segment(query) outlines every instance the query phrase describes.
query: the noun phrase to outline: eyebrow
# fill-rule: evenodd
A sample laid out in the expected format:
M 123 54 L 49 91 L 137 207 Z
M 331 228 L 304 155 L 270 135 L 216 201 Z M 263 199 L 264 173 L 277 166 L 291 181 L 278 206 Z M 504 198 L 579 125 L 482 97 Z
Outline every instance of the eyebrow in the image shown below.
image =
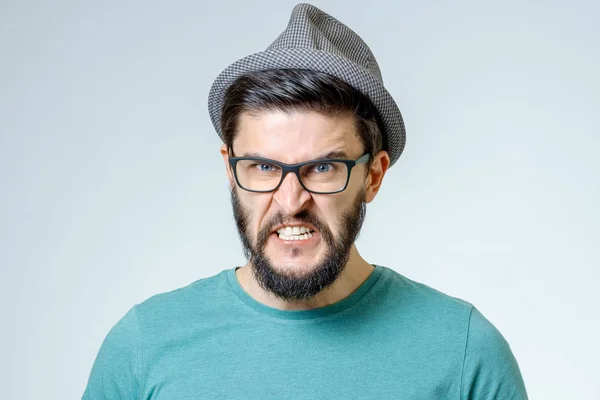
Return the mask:
M 342 150 L 335 150 L 323 155 L 306 161 L 329 159 L 347 159 L 348 155 L 346 151 Z M 247 152 L 242 155 L 242 157 L 252 157 L 269 159 L 269 157 L 266 157 L 258 153 L 255 153 Z

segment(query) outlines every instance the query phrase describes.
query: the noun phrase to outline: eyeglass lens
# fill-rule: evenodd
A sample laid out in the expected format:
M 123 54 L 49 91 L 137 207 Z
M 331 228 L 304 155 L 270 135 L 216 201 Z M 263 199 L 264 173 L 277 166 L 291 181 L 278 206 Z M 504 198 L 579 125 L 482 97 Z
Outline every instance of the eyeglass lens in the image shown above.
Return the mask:
M 343 189 L 346 184 L 348 176 L 348 168 L 346 164 L 342 162 L 317 162 L 304 165 L 301 167 L 299 173 L 301 182 L 308 190 L 318 192 L 334 192 Z M 239 160 L 236 165 L 236 172 L 239 183 L 244 189 L 255 191 L 272 191 L 279 185 L 282 175 L 282 170 L 278 165 L 259 160 Z

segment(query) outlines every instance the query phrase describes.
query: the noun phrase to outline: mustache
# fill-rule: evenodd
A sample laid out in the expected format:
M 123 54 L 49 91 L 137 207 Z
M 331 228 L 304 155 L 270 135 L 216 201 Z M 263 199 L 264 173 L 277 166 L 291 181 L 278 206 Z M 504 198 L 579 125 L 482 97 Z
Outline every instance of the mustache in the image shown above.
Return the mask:
M 257 246 L 262 249 L 265 246 L 269 236 L 274 228 L 279 225 L 284 225 L 293 223 L 304 222 L 315 227 L 327 241 L 329 238 L 329 231 L 325 224 L 315 216 L 311 214 L 308 210 L 303 210 L 292 217 L 286 216 L 281 213 L 278 213 L 268 220 L 264 227 L 260 231 L 257 238 Z

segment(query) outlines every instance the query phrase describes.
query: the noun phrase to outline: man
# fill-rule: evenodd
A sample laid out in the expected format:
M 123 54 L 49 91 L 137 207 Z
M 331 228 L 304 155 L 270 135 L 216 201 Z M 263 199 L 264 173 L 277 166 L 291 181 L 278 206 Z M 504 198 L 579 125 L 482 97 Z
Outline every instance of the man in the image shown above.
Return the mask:
M 230 184 L 234 215 L 248 263 L 194 283 L 182 289 L 156 296 L 134 307 L 107 335 L 94 365 L 83 399 L 527 399 L 526 391 L 517 364 L 505 339 L 470 303 L 445 295 L 389 269 L 363 260 L 354 244 L 365 215 L 365 205 L 375 198 L 386 173 L 403 151 L 406 136 L 398 107 L 384 87 L 376 61 L 365 43 L 349 28 L 313 6 L 301 4 L 294 8 L 288 27 L 266 51 L 243 58 L 220 73 L 209 93 L 209 112 L 223 143 L 221 151 Z

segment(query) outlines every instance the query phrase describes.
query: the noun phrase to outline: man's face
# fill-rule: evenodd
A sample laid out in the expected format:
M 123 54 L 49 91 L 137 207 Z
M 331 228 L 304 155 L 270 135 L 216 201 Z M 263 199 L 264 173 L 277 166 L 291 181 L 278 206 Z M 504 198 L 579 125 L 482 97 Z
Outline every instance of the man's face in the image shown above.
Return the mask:
M 311 194 L 302 187 L 296 175 L 288 173 L 278 190 L 268 193 L 252 193 L 238 187 L 229 168 L 228 172 L 232 186 L 232 201 L 235 219 L 245 252 L 250 261 L 255 276 L 262 287 L 283 300 L 298 300 L 309 299 L 330 285 L 339 277 L 347 262 L 351 248 L 360 230 L 365 215 L 365 180 L 367 167 L 363 164 L 353 167 L 347 189 L 337 194 Z M 356 130 L 355 120 L 351 115 L 337 116 L 327 116 L 314 112 L 296 112 L 264 111 L 240 116 L 237 134 L 233 144 L 234 156 L 258 156 L 292 164 L 324 157 L 334 152 L 338 154 L 335 158 L 357 159 L 363 155 L 363 146 Z M 284 230 L 287 226 L 311 231 L 301 239 L 291 240 Z M 223 152 L 226 163 L 227 154 Z

